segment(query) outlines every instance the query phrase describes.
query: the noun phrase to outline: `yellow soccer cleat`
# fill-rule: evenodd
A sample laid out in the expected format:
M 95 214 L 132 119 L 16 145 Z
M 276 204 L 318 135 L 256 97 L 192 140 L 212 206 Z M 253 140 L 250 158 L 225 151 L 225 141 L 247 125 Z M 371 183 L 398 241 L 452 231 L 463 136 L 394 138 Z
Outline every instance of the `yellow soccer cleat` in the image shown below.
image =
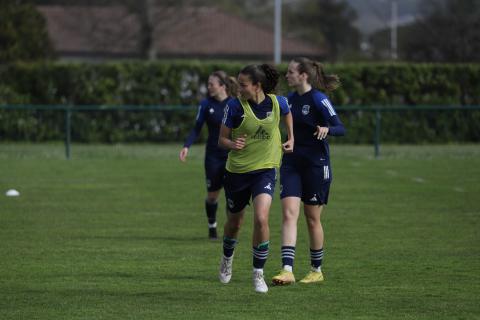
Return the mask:
M 324 281 L 324 279 L 323 275 L 321 271 L 318 271 L 310 270 L 305 277 L 301 280 L 299 282 L 304 284 L 315 283 L 320 283 Z
M 293 272 L 292 272 L 285 270 L 281 270 L 279 274 L 278 274 L 272 278 L 272 283 L 275 285 L 287 285 L 295 283 L 295 278 Z

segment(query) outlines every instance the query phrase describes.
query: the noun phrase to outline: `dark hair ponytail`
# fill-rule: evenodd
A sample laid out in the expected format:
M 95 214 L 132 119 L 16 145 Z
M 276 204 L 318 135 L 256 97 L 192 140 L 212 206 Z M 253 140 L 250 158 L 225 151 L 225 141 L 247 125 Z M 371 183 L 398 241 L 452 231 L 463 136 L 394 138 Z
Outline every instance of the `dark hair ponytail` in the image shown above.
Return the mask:
M 265 83 L 262 83 L 262 87 L 265 93 L 273 93 L 275 90 L 278 83 L 279 77 L 280 76 L 276 68 L 271 65 L 267 64 L 263 64 L 259 66 L 263 71 L 266 77 L 266 79 Z
M 267 94 L 270 93 L 274 93 L 276 87 L 280 76 L 278 72 L 274 66 L 268 64 L 264 64 L 260 65 L 249 65 L 243 68 L 240 73 L 248 76 L 254 85 L 260 83 L 262 88 L 263 92 Z

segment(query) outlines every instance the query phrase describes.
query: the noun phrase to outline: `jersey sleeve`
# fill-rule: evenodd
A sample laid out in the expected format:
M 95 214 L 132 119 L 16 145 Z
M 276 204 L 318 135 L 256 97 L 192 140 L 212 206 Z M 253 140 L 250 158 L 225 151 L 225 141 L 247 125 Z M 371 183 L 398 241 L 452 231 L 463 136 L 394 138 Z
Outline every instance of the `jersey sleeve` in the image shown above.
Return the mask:
M 234 99 L 229 101 L 225 107 L 224 112 L 224 116 L 222 122 L 222 124 L 229 128 L 234 128 L 238 127 L 239 123 L 241 123 L 241 118 L 243 114 L 243 109 L 237 99 Z
M 323 118 L 327 121 L 329 129 L 328 134 L 332 136 L 343 136 L 345 133 L 345 129 L 343 124 L 337 114 L 332 104 L 326 95 L 319 92 L 316 92 L 313 97 L 315 102 L 315 106 L 318 111 L 322 114 Z
M 196 140 L 200 134 L 204 123 L 206 119 L 205 115 L 205 111 L 207 107 L 207 103 L 204 99 L 200 104 L 198 108 L 195 125 L 193 129 L 190 132 L 185 141 L 184 146 L 185 147 L 189 148 Z
M 286 115 L 286 114 L 290 113 L 290 109 L 289 105 L 288 100 L 286 97 L 282 96 L 277 96 L 277 101 L 279 102 L 280 112 L 282 116 Z

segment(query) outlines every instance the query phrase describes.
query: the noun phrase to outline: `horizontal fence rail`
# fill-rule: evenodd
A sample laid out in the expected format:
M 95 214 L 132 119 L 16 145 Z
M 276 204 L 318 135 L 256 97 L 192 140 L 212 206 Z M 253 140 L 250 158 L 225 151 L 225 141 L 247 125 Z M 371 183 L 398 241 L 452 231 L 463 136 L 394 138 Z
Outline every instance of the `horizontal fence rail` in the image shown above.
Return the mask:
M 0 110 L 29 110 L 33 111 L 42 110 L 60 111 L 65 112 L 65 155 L 68 160 L 71 155 L 71 129 L 72 125 L 71 120 L 72 113 L 83 111 L 170 111 L 179 112 L 192 111 L 196 110 L 199 106 L 185 105 L 27 105 L 9 105 L 5 104 L 0 106 Z M 373 141 L 374 147 L 374 154 L 377 159 L 380 154 L 381 114 L 388 112 L 415 111 L 457 111 L 480 110 L 480 106 L 470 105 L 417 105 L 413 106 L 399 105 L 373 105 L 368 106 L 352 105 L 338 106 L 334 109 L 341 112 L 374 112 L 375 116 L 375 125 Z

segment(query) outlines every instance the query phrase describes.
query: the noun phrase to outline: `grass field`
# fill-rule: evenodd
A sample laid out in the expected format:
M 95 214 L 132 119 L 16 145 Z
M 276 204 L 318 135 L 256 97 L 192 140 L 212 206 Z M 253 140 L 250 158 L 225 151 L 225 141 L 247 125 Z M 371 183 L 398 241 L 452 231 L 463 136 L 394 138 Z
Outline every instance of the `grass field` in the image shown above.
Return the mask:
M 323 217 L 326 236 L 324 270 L 326 281 L 322 285 L 274 287 L 265 295 L 255 294 L 251 282 L 251 209 L 249 209 L 236 252 L 232 282 L 224 286 L 216 279 L 221 253 L 221 242 L 208 241 L 204 210 L 203 147 L 193 146 L 187 165 L 176 160 L 180 145 L 139 145 L 99 146 L 73 145 L 71 160 L 65 160 L 62 144 L 29 145 L 0 143 L 0 319 L 480 319 L 480 145 L 450 146 L 382 146 L 382 158 L 372 159 L 373 147 L 333 146 L 334 181 L 329 204 Z M 280 203 L 277 195 L 270 214 L 271 248 L 265 271 L 268 279 L 280 269 Z M 308 248 L 304 218 L 300 218 L 296 260 L 296 276 L 301 277 L 308 269 Z M 19 190 L 21 197 L 5 197 L 5 191 L 11 188 Z M 223 197 L 219 207 L 219 225 L 225 221 Z

